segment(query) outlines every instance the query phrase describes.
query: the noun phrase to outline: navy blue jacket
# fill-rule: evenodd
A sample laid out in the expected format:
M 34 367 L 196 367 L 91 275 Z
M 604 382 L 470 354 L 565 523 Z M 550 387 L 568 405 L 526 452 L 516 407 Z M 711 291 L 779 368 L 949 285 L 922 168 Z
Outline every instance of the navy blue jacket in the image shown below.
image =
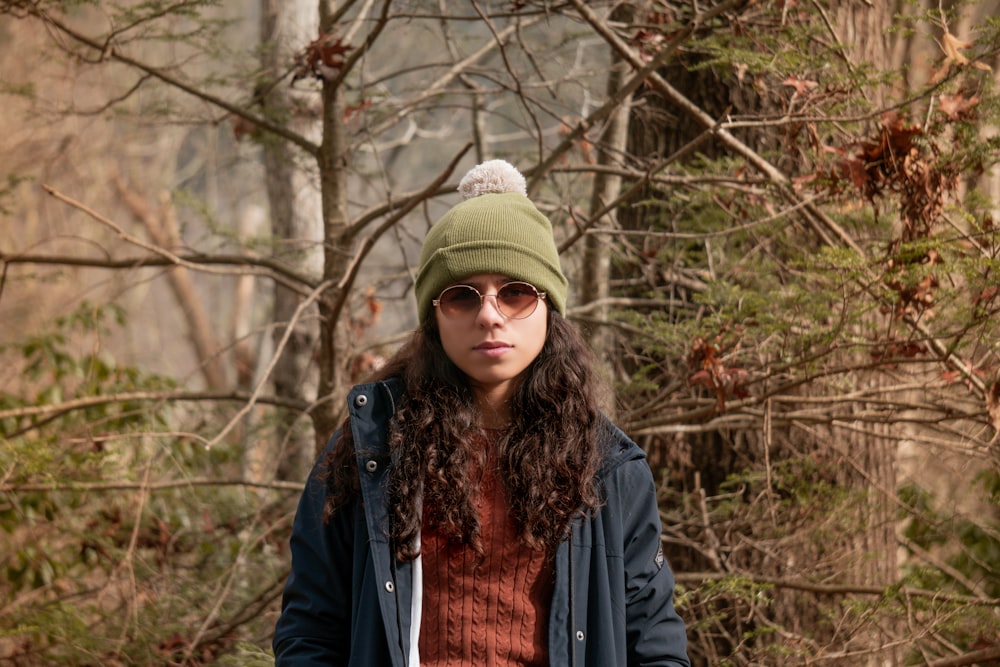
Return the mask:
M 339 437 L 335 434 L 310 476 L 296 513 L 291 540 L 292 564 L 273 641 L 277 667 L 337 666 L 352 667 L 406 667 L 408 661 L 413 563 L 396 561 L 385 527 L 389 524 L 384 494 L 389 457 L 384 438 L 398 395 L 398 385 L 391 382 L 356 386 L 349 395 L 350 420 L 357 452 L 362 498 L 339 511 L 327 524 L 322 521 L 326 490 L 322 477 L 323 459 Z M 601 473 L 606 502 L 592 517 L 574 522 L 569 538 L 558 546 L 555 559 L 556 580 L 549 619 L 549 660 L 552 667 L 689 666 L 684 625 L 673 606 L 674 578 L 660 548 L 661 527 L 653 479 L 643 451 L 614 426 L 608 433 L 614 441 Z

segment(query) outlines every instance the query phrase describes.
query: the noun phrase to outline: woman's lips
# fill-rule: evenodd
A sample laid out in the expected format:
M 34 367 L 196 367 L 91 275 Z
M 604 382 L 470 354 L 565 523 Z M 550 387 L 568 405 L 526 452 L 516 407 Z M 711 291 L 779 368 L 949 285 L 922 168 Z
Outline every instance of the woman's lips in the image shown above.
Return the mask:
M 500 341 L 486 341 L 475 346 L 474 350 L 491 357 L 500 356 L 513 347 L 508 343 Z

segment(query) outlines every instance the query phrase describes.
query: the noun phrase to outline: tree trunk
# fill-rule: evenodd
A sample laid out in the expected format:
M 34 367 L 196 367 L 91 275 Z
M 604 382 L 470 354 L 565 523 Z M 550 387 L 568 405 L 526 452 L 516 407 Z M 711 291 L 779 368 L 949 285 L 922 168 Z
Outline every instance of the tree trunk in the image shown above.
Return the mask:
M 862 528 L 852 537 L 855 553 L 853 577 L 862 585 L 883 586 L 897 579 L 897 553 L 895 532 L 896 452 L 896 440 L 889 436 L 887 425 L 867 424 L 854 430 L 839 429 L 839 441 L 846 451 L 845 486 L 858 490 L 863 498 L 856 511 L 856 519 Z M 842 47 L 845 59 L 854 67 L 867 63 L 877 63 L 880 68 L 890 67 L 893 56 L 893 48 L 887 29 L 892 23 L 892 9 L 888 3 L 866 4 L 843 0 L 831 4 L 832 39 Z M 872 667 L 901 665 L 905 653 L 892 645 L 893 628 L 882 627 L 869 638 L 872 649 L 882 647 L 865 662 Z M 885 381 L 885 374 L 872 375 L 859 371 L 856 386 L 881 386 Z M 890 92 L 883 88 L 874 89 L 870 103 L 880 108 Z M 867 405 L 856 405 L 855 410 L 865 410 Z M 860 358 L 858 366 L 863 366 L 866 360 Z
M 586 236 L 579 298 L 582 305 L 598 303 L 597 307 L 588 312 L 588 319 L 598 323 L 608 322 L 608 307 L 605 302 L 610 293 L 612 237 L 605 233 L 593 233 Z M 612 230 L 617 227 L 617 207 L 611 205 L 620 197 L 622 177 L 599 170 L 595 176 L 590 204 L 590 217 L 599 216 L 600 220 L 592 226 L 592 230 L 599 232 Z M 621 165 L 627 148 L 630 108 L 629 102 L 625 101 L 609 117 L 598 146 L 596 160 L 599 166 Z M 614 343 L 610 330 L 599 323 L 588 328 L 587 332 L 590 344 L 598 360 L 605 366 L 605 370 L 610 378 L 613 366 L 611 362 L 614 350 Z M 612 54 L 613 63 L 608 74 L 607 93 L 610 98 L 617 92 L 630 70 L 627 63 L 622 58 Z
M 323 235 L 324 243 L 323 280 L 334 285 L 340 284 L 351 262 L 347 189 L 348 176 L 346 166 L 347 141 L 345 123 L 345 104 L 340 87 L 325 80 L 322 92 L 322 140 L 317 158 L 319 168 Z M 319 375 L 316 406 L 311 415 L 315 431 L 315 450 L 317 454 L 335 429 L 348 388 L 346 384 L 345 361 L 339 353 L 347 348 L 344 328 L 338 310 L 344 308 L 344 298 L 339 289 L 331 286 L 319 300 L 320 324 L 319 357 Z M 326 5 L 321 2 L 321 23 L 325 24 Z
M 795 426 L 767 428 L 763 434 L 756 430 L 723 429 L 683 436 L 684 442 L 660 440 L 653 443 L 652 462 L 688 457 L 688 488 L 709 497 L 724 493 L 723 483 L 751 468 L 768 470 L 779 460 L 814 460 L 822 464 L 819 469 L 851 497 L 859 498 L 842 524 L 857 527 L 822 544 L 816 543 L 806 525 L 800 530 L 785 525 L 788 535 L 784 562 L 763 553 L 736 550 L 725 564 L 701 556 L 679 566 L 767 573 L 776 577 L 795 576 L 820 577 L 832 574 L 860 585 L 883 586 L 896 580 L 896 550 L 891 497 L 895 490 L 894 441 L 861 421 L 856 429 L 833 426 L 826 430 Z M 699 55 L 689 52 L 662 69 L 661 76 L 711 118 L 778 112 L 771 99 L 758 93 L 758 89 L 719 67 L 698 67 Z M 837 44 L 833 49 L 853 68 L 857 63 L 889 63 L 891 54 L 884 28 L 891 24 L 890 7 L 845 1 L 827 9 L 828 41 Z M 630 130 L 630 154 L 665 160 L 704 135 L 705 125 L 650 90 L 635 110 Z M 772 606 L 775 621 L 785 627 L 812 634 L 820 642 L 826 620 L 818 616 L 816 604 L 793 591 L 777 591 Z M 775 166 L 790 177 L 802 168 L 796 157 L 775 149 L 787 138 L 777 132 L 795 131 L 756 127 L 732 132 L 739 140 L 761 155 L 775 156 Z M 852 639 L 851 652 L 859 656 L 853 664 L 898 665 L 902 655 L 887 639 L 889 633 Z M 622 223 L 627 229 L 642 230 L 651 226 L 644 208 L 622 210 Z M 698 145 L 698 153 L 709 158 L 723 157 L 727 149 L 720 143 L 705 141 Z M 708 238 L 698 253 L 706 258 L 705 273 L 715 280 Z M 671 288 L 671 297 L 689 303 L 689 287 L 678 283 Z M 660 267 L 655 273 L 667 277 L 679 267 Z M 824 239 L 803 237 L 803 245 L 821 245 Z M 656 191 L 651 189 L 636 195 L 635 202 L 642 201 Z M 859 376 L 856 383 L 870 383 L 871 378 Z M 831 642 L 835 639 L 835 630 L 829 629 Z M 882 94 L 869 102 L 879 104 Z
M 308 208 L 296 194 L 312 192 L 296 163 L 299 154 L 288 143 L 276 138 L 264 137 L 262 150 L 275 256 L 307 267 L 316 251 L 304 242 L 312 236 Z M 308 0 L 261 0 L 261 22 L 262 64 L 266 79 L 257 93 L 266 115 L 290 124 L 297 123 L 293 114 L 294 102 L 285 79 L 279 79 L 288 67 L 290 50 L 301 47 L 316 34 L 315 6 Z M 279 357 L 272 376 L 275 396 L 304 401 L 308 393 L 307 379 L 311 370 L 314 334 L 302 323 L 293 321 L 301 296 L 276 282 L 273 293 L 273 323 L 272 340 Z M 295 413 L 285 411 L 280 420 L 272 443 L 259 442 L 250 446 L 264 449 L 251 457 L 262 466 L 270 466 L 277 460 L 276 477 L 281 480 L 301 480 L 313 460 L 312 440 L 305 420 Z M 289 326 L 295 327 L 282 349 L 277 349 Z M 295 129 L 307 134 L 313 121 L 300 121 L 296 124 L 306 125 Z M 266 476 L 270 471 L 258 470 Z

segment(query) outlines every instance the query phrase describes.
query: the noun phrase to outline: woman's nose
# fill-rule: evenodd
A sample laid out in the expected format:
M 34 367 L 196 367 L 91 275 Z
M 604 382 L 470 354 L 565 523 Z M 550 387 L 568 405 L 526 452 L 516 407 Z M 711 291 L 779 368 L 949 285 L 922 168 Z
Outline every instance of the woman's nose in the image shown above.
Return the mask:
M 485 325 L 494 325 L 498 323 L 503 323 L 506 319 L 499 308 L 496 294 L 485 294 L 482 299 L 482 304 L 477 315 L 477 321 Z

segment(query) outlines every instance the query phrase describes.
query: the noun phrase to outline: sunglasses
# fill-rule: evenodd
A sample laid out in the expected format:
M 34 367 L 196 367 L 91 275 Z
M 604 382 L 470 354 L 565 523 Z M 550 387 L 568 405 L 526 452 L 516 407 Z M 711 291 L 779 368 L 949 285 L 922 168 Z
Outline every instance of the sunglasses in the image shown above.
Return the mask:
M 533 314 L 537 307 L 539 301 L 545 298 L 545 293 L 539 291 L 529 283 L 521 282 L 509 282 L 499 288 L 496 294 L 483 294 L 470 285 L 455 285 L 447 288 L 431 303 L 447 318 L 453 319 L 477 314 L 484 304 L 486 296 L 494 296 L 497 309 L 507 319 L 524 319 Z

